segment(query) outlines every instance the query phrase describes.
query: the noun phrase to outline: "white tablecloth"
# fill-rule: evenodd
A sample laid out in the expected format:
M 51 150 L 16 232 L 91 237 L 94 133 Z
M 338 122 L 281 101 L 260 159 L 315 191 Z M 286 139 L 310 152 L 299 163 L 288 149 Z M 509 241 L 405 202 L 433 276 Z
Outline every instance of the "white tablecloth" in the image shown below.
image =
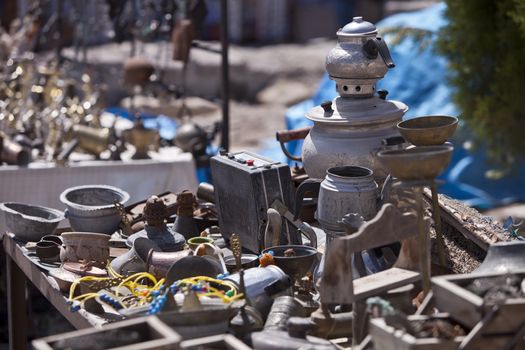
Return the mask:
M 12 201 L 46 206 L 62 210 L 66 208 L 59 200 L 60 193 L 67 188 L 78 185 L 101 184 L 116 186 L 128 192 L 131 197 L 127 204 L 146 199 L 151 195 L 169 191 L 176 193 L 186 189 L 196 191 L 198 185 L 193 157 L 188 153 L 182 153 L 166 155 L 161 153 L 156 159 L 125 161 L 82 161 L 66 167 L 55 166 L 54 164 L 33 164 L 29 167 L 4 166 L 0 167 L 0 202 Z M 3 222 L 3 215 L 0 215 L 0 230 L 5 230 Z

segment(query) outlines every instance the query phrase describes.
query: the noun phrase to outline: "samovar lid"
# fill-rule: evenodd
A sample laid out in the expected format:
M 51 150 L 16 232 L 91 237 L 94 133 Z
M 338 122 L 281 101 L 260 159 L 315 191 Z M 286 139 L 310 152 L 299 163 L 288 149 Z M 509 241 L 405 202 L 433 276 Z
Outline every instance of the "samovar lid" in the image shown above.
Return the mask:
M 357 17 L 353 17 L 353 21 L 347 24 L 337 32 L 337 36 L 361 36 L 368 35 L 377 34 L 377 28 L 371 23 L 363 20 L 361 16 Z
M 408 106 L 399 101 L 390 100 L 386 100 L 376 96 L 369 98 L 345 98 L 338 96 L 333 101 L 329 101 L 322 104 L 311 109 L 305 114 L 306 118 L 315 122 L 332 124 L 337 125 L 364 126 L 370 126 L 375 124 L 390 123 L 401 119 L 404 114 L 408 109 Z

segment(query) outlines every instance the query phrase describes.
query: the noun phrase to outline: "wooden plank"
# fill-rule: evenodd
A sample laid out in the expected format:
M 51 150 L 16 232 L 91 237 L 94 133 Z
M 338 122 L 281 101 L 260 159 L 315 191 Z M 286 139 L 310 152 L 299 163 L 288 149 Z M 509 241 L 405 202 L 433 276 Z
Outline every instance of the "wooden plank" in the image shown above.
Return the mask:
M 77 329 L 93 327 L 100 327 L 109 321 L 106 319 L 82 310 L 73 313 L 69 311 L 69 307 L 67 303 L 67 299 L 59 290 L 54 288 L 48 280 L 48 276 L 44 273 L 34 264 L 27 258 L 22 249 L 7 233 L 3 237 L 3 243 L 4 249 L 9 258 L 13 260 L 19 268 L 52 305 Z
M 354 280 L 353 286 L 354 288 L 354 294 L 356 299 L 361 299 L 370 297 L 386 291 L 385 288 L 394 289 L 420 280 L 421 276 L 419 272 L 412 271 L 398 268 L 392 268 Z
M 6 256 L 7 282 L 8 306 L 9 350 L 27 349 L 27 307 L 25 297 L 26 293 L 25 292 L 26 287 L 24 274 L 13 261 L 10 256 Z
M 509 236 L 501 226 L 495 221 L 488 218 L 474 209 L 457 200 L 452 199 L 444 195 L 439 195 L 439 202 L 442 220 L 451 226 L 460 233 L 467 239 L 473 242 L 482 249 L 486 251 L 489 245 L 498 242 L 507 240 Z M 431 195 L 429 190 L 425 190 L 425 194 L 430 202 Z
M 321 300 L 325 303 L 333 303 L 350 304 L 355 300 L 354 293 L 352 269 L 352 255 L 356 252 L 381 246 L 411 237 L 417 235 L 418 231 L 417 226 L 417 216 L 413 213 L 402 213 L 394 207 L 392 203 L 388 203 L 383 205 L 381 209 L 373 219 L 361 225 L 358 231 L 350 235 L 335 239 L 331 244 L 329 254 L 327 254 L 322 278 L 320 285 Z M 389 289 L 399 287 L 399 283 Z M 428 220 L 425 218 L 425 222 L 428 228 Z

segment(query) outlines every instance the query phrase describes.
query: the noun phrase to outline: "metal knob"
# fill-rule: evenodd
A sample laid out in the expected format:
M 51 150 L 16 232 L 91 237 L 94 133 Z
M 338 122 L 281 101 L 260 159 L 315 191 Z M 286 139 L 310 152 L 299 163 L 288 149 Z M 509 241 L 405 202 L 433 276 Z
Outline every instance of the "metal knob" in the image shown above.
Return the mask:
M 326 113 L 331 113 L 333 112 L 332 105 L 332 101 L 325 101 L 321 103 L 321 106 Z

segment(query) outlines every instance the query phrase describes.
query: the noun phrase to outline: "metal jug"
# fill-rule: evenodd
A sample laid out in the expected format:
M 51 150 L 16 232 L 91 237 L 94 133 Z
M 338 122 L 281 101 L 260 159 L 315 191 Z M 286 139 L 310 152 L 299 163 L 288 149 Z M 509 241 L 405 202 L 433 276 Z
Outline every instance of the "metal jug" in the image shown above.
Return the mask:
M 350 213 L 354 213 L 359 215 L 365 220 L 370 220 L 375 216 L 389 186 L 390 181 L 386 181 L 380 194 L 378 186 L 373 177 L 373 171 L 367 168 L 358 166 L 342 166 L 328 169 L 324 180 L 309 179 L 300 184 L 296 192 L 296 202 L 295 214 L 299 212 L 305 195 L 310 192 L 312 197 L 318 197 L 318 204 L 316 214 L 316 218 L 319 222 L 324 230 L 329 231 L 345 232 L 345 227 L 341 222 L 343 216 Z

